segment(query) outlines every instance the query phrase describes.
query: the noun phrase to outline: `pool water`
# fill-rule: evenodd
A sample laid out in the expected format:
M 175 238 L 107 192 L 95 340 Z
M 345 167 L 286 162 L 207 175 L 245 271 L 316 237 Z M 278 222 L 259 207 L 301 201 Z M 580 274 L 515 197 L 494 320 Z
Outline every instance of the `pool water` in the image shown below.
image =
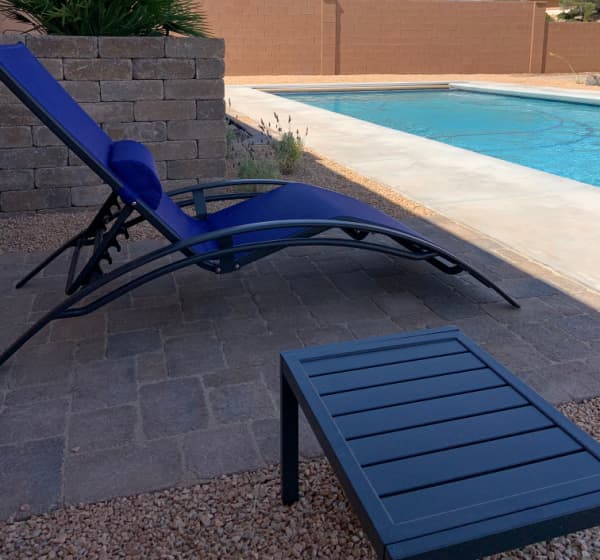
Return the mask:
M 593 185 L 600 186 L 600 106 L 455 90 L 432 91 L 422 90 L 404 91 L 311 93 L 279 93 L 283 97 L 367 121 L 390 128 L 414 134 Z

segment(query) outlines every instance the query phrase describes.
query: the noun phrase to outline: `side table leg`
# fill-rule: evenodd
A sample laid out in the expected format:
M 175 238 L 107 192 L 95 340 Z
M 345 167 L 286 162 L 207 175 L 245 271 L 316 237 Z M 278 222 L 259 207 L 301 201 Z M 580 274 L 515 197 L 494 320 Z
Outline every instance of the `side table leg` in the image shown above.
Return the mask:
M 298 500 L 299 496 L 298 472 L 299 450 L 298 411 L 298 402 L 282 372 L 280 375 L 281 389 L 280 393 L 281 401 L 280 405 L 281 417 L 281 431 L 280 435 L 281 447 L 281 478 L 282 500 L 285 505 L 289 505 Z

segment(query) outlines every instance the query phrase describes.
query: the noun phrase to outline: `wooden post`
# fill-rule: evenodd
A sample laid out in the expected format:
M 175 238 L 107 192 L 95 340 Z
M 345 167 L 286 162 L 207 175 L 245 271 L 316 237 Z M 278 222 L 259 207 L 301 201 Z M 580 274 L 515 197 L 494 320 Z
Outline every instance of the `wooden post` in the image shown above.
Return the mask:
M 321 75 L 332 75 L 337 73 L 337 51 L 338 47 L 337 43 L 338 39 L 337 34 L 337 0 L 322 0 L 321 27 Z
M 546 2 L 534 1 L 532 4 L 531 38 L 528 72 L 533 73 L 542 73 L 544 70 L 544 56 L 546 44 L 547 23 L 546 22 Z

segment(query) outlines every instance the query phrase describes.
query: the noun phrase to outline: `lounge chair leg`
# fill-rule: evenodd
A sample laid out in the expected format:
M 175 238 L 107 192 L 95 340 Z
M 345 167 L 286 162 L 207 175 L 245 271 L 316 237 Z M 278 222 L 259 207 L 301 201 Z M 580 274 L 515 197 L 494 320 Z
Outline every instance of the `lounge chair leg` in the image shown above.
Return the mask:
M 298 480 L 299 476 L 298 467 L 298 403 L 283 373 L 281 373 L 281 401 L 280 405 L 281 415 L 281 477 L 282 500 L 284 505 L 289 505 L 297 501 L 299 496 L 299 489 Z
M 65 250 L 76 246 L 88 237 L 92 237 L 99 228 L 103 229 L 108 220 L 112 219 L 117 216 L 112 214 L 112 209 L 118 202 L 117 196 L 112 192 L 108 197 L 96 215 L 91 221 L 90 225 L 69 240 L 55 251 L 41 263 L 37 266 L 16 284 L 17 289 L 21 288 L 49 264 L 64 252 Z
M 521 307 L 520 304 L 497 285 L 482 275 L 478 272 L 474 270 L 469 267 L 468 272 L 469 274 L 484 285 L 493 290 L 498 294 L 506 301 L 515 308 L 518 309 Z
M 0 366 L 16 352 L 30 339 L 49 323 L 58 317 L 55 312 L 55 310 L 53 310 L 33 325 L 3 352 L 0 356 Z
M 59 256 L 67 249 L 72 247 L 74 243 L 78 236 L 71 239 L 66 243 L 53 252 L 53 253 L 32 270 L 23 278 L 16 284 L 16 288 L 19 289 L 21 288 L 49 264 Z
M 4 363 L 30 339 L 47 325 L 54 320 L 69 316 L 77 316 L 86 313 L 77 313 L 69 312 L 69 308 L 86 296 L 90 292 L 80 291 L 79 293 L 67 298 L 53 308 L 35 323 L 26 331 L 0 355 L 0 366 Z

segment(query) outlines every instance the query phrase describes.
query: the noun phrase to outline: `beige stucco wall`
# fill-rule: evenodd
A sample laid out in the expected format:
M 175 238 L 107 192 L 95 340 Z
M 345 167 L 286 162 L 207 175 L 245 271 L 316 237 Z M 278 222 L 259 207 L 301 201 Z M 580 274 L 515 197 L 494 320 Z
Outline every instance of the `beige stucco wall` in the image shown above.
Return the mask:
M 545 2 L 493 1 L 474 2 L 439 0 L 202 0 L 198 3 L 205 11 L 215 36 L 224 37 L 226 42 L 226 75 L 422 73 L 500 73 L 569 71 L 565 64 L 548 58 L 547 50 L 553 50 L 577 61 L 577 71 L 597 70 L 599 64 L 600 24 L 545 23 Z

